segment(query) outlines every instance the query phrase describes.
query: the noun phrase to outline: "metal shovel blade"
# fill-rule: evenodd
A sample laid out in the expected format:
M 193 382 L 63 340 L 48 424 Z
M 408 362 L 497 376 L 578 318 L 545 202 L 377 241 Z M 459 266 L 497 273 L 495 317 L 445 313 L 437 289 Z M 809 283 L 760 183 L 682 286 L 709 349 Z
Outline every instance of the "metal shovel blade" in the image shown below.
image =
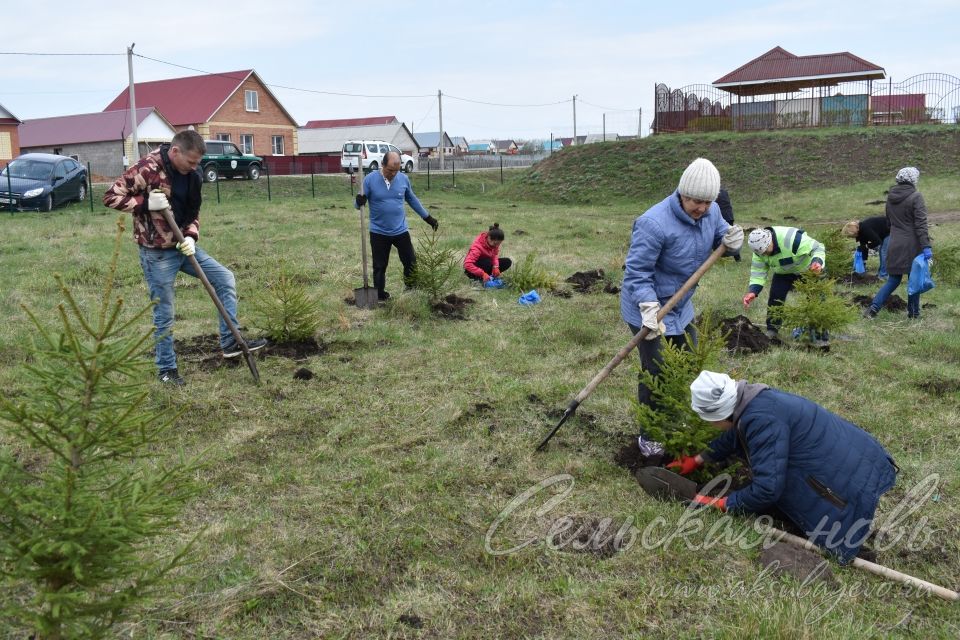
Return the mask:
M 377 289 L 372 287 L 363 287 L 354 289 L 354 299 L 357 308 L 370 309 L 376 308 L 379 302 Z
M 697 484 L 691 480 L 661 467 L 642 467 L 636 471 L 637 480 L 646 493 L 655 498 L 662 500 L 685 501 L 692 500 L 697 493 Z

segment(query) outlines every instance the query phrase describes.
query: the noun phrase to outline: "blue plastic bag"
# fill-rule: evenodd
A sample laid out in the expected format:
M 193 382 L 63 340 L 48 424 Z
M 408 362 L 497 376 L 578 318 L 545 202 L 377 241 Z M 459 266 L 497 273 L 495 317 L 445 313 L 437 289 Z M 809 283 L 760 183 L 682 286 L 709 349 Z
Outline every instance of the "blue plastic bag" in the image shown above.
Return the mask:
M 858 250 L 855 250 L 853 260 L 853 269 L 856 274 L 863 274 L 866 270 L 862 253 Z
M 931 276 L 929 262 L 921 253 L 913 261 L 908 280 L 908 295 L 921 294 L 932 289 L 935 285 Z
M 536 290 L 532 290 L 529 292 L 521 295 L 518 300 L 519 304 L 524 305 L 532 305 L 540 302 L 541 299 L 539 295 Z
M 482 285 L 486 288 L 495 288 L 497 289 L 505 287 L 502 279 L 498 278 L 490 278 Z

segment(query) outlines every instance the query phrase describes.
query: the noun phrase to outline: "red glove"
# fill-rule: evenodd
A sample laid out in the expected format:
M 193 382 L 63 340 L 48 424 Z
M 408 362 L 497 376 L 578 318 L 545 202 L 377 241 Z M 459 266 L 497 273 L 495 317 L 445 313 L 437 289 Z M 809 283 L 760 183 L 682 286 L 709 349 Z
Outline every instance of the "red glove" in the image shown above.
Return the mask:
M 482 274 L 482 279 L 484 283 L 485 283 L 492 277 L 484 272 Z
M 716 508 L 722 512 L 726 512 L 726 505 L 727 497 L 725 496 L 718 498 L 696 494 L 693 500 L 693 503 L 703 506 L 711 506 Z
M 666 468 L 675 468 L 680 475 L 687 475 L 691 473 L 702 466 L 702 462 L 698 461 L 696 456 L 682 456 L 679 458 L 666 465 Z
M 501 274 L 499 268 L 495 267 L 494 267 L 492 271 L 492 275 L 494 278 L 498 278 Z
M 757 298 L 756 294 L 752 292 L 748 292 L 743 298 L 742 301 L 745 309 L 749 307 L 753 300 Z
M 816 260 L 815 260 L 809 265 L 809 270 L 815 274 L 820 275 L 822 271 L 823 267 L 822 263 Z

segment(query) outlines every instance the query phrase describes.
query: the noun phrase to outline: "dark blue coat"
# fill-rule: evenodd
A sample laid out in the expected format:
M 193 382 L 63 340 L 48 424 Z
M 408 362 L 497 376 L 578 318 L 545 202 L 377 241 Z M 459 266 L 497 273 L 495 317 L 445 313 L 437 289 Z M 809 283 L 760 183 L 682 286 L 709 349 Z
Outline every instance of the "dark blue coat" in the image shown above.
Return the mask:
M 733 413 L 735 425 L 711 443 L 708 458 L 720 461 L 735 453 L 745 454 L 752 476 L 752 483 L 727 495 L 727 509 L 732 512 L 741 511 L 757 513 L 776 506 L 806 532 L 808 539 L 837 556 L 842 564 L 854 558 L 868 533 L 880 496 L 894 485 L 896 468 L 891 457 L 871 435 L 810 400 L 771 388 L 765 388 L 755 395 L 744 393 L 744 382 L 738 384 L 738 403 Z

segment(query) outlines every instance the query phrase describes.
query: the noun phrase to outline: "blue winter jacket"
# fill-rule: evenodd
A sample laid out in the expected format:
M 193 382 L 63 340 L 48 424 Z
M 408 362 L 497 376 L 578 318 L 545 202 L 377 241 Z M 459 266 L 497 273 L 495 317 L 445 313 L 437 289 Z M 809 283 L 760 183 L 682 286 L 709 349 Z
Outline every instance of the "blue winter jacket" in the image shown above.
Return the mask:
M 422 218 L 426 218 L 430 215 L 415 195 L 409 180 L 405 174 L 399 172 L 392 180 L 388 188 L 381 172 L 373 171 L 364 178 L 364 190 L 369 208 L 369 224 L 371 232 L 387 236 L 396 236 L 408 231 L 405 212 L 404 201 Z
M 625 322 L 636 327 L 642 327 L 642 317 L 638 307 L 638 303 L 657 301 L 663 306 L 702 264 L 720 243 L 729 226 L 720 213 L 719 206 L 714 202 L 703 217 L 695 221 L 682 209 L 678 192 L 675 192 L 637 218 L 634 223 L 630 248 L 627 255 L 621 297 L 621 315 Z M 693 300 L 694 286 L 663 319 L 667 335 L 682 335 L 686 326 L 694 319 Z
M 776 506 L 802 529 L 811 541 L 833 553 L 842 564 L 854 559 L 868 533 L 880 496 L 894 485 L 896 468 L 891 457 L 871 435 L 808 399 L 761 385 L 751 385 L 739 380 L 737 404 L 733 414 L 734 426 L 711 443 L 706 458 L 721 461 L 735 453 L 745 456 L 752 476 L 750 484 L 727 495 L 727 511 L 761 512 Z

